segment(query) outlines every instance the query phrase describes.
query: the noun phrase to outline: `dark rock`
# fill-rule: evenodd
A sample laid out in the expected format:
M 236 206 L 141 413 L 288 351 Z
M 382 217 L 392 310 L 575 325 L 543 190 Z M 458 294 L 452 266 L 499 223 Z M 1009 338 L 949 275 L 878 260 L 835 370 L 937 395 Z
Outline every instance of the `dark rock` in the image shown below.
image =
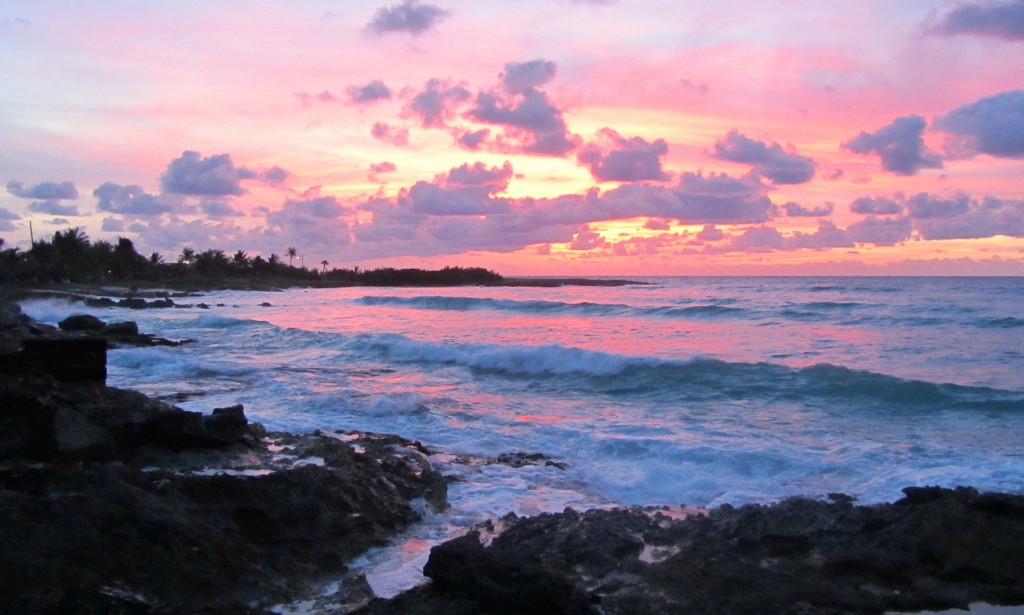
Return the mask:
M 174 301 L 168 298 L 152 300 L 147 302 L 145 299 L 137 297 L 130 297 L 119 300 L 115 305 L 132 309 L 163 308 L 171 308 L 175 307 Z
M 268 604 L 307 596 L 322 583 L 342 575 L 348 562 L 371 547 L 384 544 L 396 531 L 421 517 L 413 500 L 425 500 L 444 510 L 446 482 L 417 451 L 390 444 L 369 445 L 358 456 L 350 444 L 329 436 L 266 435 L 247 421 L 241 406 L 217 409 L 208 416 L 189 413 L 131 392 L 104 387 L 63 384 L 39 375 L 0 381 L 0 441 L 4 462 L 0 471 L 0 613 L 258 613 L 259 608 L 239 605 Z M 346 589 L 346 598 L 362 604 L 370 599 L 365 582 Z M 36 463 L 17 463 L 17 457 L 33 459 Z
M 592 606 L 607 614 L 704 613 L 726 614 L 787 613 L 825 614 L 902 612 L 962 608 L 972 602 L 1012 605 L 1024 604 L 1024 559 L 1019 556 L 1019 545 L 1024 543 L 1024 495 L 980 494 L 971 488 L 944 489 L 931 487 L 907 489 L 907 498 L 891 504 L 855 507 L 848 498 L 833 496 L 831 502 L 796 498 L 770 506 L 724 507 L 680 521 L 653 510 L 574 511 L 506 521 L 510 527 L 484 548 L 474 533 L 434 548 L 425 570 L 433 584 L 391 601 L 373 601 L 364 613 L 416 613 L 583 612 Z M 543 606 L 530 602 L 523 593 L 541 592 L 548 602 Z
M 260 307 L 272 307 L 272 304 L 269 302 L 262 302 L 260 305 Z
M 71 382 L 89 382 L 104 383 L 106 376 L 106 359 L 107 343 L 105 339 L 88 337 L 30 337 L 23 340 L 23 351 L 15 361 L 21 363 L 21 368 L 25 371 L 50 374 L 59 380 Z
M 104 329 L 105 325 L 100 319 L 94 316 L 86 314 L 76 314 L 68 317 L 58 323 L 58 327 L 64 331 L 98 331 Z
M 102 329 L 103 336 L 114 337 L 139 336 L 139 331 L 138 324 L 133 321 L 121 321 L 117 322 L 113 322 L 106 324 Z

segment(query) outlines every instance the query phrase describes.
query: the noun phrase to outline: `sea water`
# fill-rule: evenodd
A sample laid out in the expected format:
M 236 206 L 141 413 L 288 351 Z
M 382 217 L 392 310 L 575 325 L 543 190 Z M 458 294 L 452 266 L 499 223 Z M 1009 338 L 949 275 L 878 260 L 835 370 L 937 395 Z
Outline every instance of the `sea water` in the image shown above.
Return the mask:
M 640 284 L 613 286 L 296 289 L 279 292 L 214 292 L 177 302 L 205 303 L 213 307 L 135 311 L 119 308 L 100 311 L 52 301 L 22 303 L 27 314 L 52 323 L 73 312 L 91 311 L 106 320 L 135 319 L 143 331 L 164 337 L 196 340 L 184 346 L 113 350 L 109 354 L 109 385 L 137 389 L 197 412 L 242 402 L 248 416 L 274 430 L 348 429 L 400 434 L 436 450 L 442 470 L 459 478 L 449 489 L 452 510 L 430 516 L 387 550 L 374 552 L 362 562 L 377 592 L 387 595 L 414 583 L 430 546 L 488 518 L 594 507 L 660 504 L 702 506 L 776 501 L 787 496 L 846 493 L 865 503 L 897 500 L 904 486 L 941 485 L 1024 493 L 1024 278 L 635 278 Z M 509 452 L 541 453 L 557 464 L 516 468 L 482 461 Z M 478 463 L 455 463 L 459 455 L 482 460 Z

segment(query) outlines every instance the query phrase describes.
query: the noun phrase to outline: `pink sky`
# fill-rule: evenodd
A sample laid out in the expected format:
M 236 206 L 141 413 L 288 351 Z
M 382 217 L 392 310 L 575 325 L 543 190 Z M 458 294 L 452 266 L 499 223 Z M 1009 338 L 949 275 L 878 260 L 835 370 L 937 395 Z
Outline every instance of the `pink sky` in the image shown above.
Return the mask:
M 6 247 L 28 248 L 30 220 L 37 240 L 69 227 L 82 227 L 93 240 L 130 237 L 142 253 L 156 251 L 173 261 L 184 246 L 270 255 L 296 246 L 308 266 L 484 266 L 508 275 L 837 274 L 1024 274 L 1024 1 L 798 1 L 648 2 L 617 0 L 298 2 L 45 2 L 11 0 L 0 7 L 0 235 Z

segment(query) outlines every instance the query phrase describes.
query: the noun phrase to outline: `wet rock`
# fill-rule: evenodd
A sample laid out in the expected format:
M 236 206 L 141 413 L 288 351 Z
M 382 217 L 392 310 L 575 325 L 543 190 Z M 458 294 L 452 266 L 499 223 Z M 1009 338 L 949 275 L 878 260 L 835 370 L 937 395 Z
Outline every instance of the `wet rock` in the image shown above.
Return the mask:
M 103 329 L 106 325 L 98 318 L 94 316 L 86 314 L 75 314 L 66 318 L 58 323 L 58 327 L 64 331 L 98 331 Z
M 105 337 L 132 337 L 140 335 L 138 324 L 133 321 L 119 321 L 105 324 L 101 329 Z
M 906 498 L 891 504 L 855 507 L 850 498 L 832 497 L 832 502 L 796 498 L 770 506 L 721 507 L 707 514 L 679 520 L 654 510 L 572 511 L 505 522 L 511 527 L 485 547 L 474 533 L 433 548 L 425 572 L 433 584 L 391 601 L 373 601 L 364 613 L 489 613 L 538 611 L 548 613 L 705 613 L 728 614 L 789 613 L 821 614 L 902 612 L 964 608 L 970 601 L 1010 605 L 1024 604 L 1024 559 L 1018 555 L 1024 538 L 1024 496 L 927 487 L 906 489 Z M 548 591 L 546 608 L 529 602 L 525 593 Z
M 241 406 L 217 409 L 207 416 L 186 412 L 130 391 L 66 384 L 34 375 L 0 383 L 0 439 L 4 457 L 0 473 L 0 611 L 7 613 L 133 612 L 144 613 L 257 613 L 257 607 L 311 595 L 322 583 L 341 576 L 351 560 L 421 517 L 422 500 L 443 511 L 447 481 L 422 460 L 423 454 L 395 443 L 360 448 L 334 437 L 267 434 L 246 419 Z M 360 604 L 369 600 L 368 587 L 352 586 L 345 594 Z

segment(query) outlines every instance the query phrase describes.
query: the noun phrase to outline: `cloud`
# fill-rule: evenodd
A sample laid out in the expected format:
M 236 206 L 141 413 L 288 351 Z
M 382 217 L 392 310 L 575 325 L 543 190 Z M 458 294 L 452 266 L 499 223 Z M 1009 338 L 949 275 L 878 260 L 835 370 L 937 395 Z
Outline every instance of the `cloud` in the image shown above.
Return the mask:
M 104 218 L 101 225 L 101 231 L 107 232 L 124 233 L 126 226 L 124 220 L 110 216 L 111 217 Z
M 205 196 L 237 196 L 245 192 L 238 183 L 248 173 L 235 169 L 229 154 L 221 154 L 203 158 L 198 151 L 184 151 L 181 156 L 170 163 L 166 171 L 161 177 L 162 190 L 166 193 Z
M 416 0 L 404 0 L 402 4 L 378 9 L 368 26 L 370 30 L 380 34 L 391 32 L 406 32 L 417 35 L 427 31 L 448 16 L 449 12 L 432 5 L 420 3 Z
M 586 251 L 604 247 L 609 244 L 599 233 L 592 231 L 589 227 L 585 226 L 579 229 L 570 242 L 569 249 L 576 251 Z
M 386 161 L 383 162 L 371 164 L 367 179 L 374 182 L 378 182 L 381 181 L 379 175 L 386 173 L 391 173 L 397 171 L 397 166 L 393 163 Z
M 906 201 L 906 207 L 910 218 L 944 218 L 965 214 L 970 208 L 970 198 L 963 194 L 951 199 L 944 199 L 925 193 L 920 193 Z
M 719 229 L 713 224 L 706 224 L 696 236 L 699 241 L 717 241 L 723 239 L 725 235 L 723 231 Z
M 140 186 L 136 185 L 123 186 L 112 182 L 106 182 L 93 191 L 93 195 L 98 201 L 97 206 L 100 211 L 138 216 L 155 216 L 175 212 L 178 208 L 176 203 L 162 195 L 158 196 L 146 193 Z
M 778 143 L 767 144 L 747 137 L 734 130 L 728 133 L 725 138 L 715 144 L 715 157 L 722 160 L 752 165 L 754 171 L 777 184 L 797 184 L 809 181 L 815 174 L 815 162 L 810 158 L 798 155 L 794 152 L 785 152 Z
M 418 182 L 405 193 L 404 198 L 413 213 L 439 216 L 462 215 L 490 215 L 510 212 L 510 204 L 508 200 L 491 198 L 492 195 L 505 190 L 513 172 L 511 164 L 506 161 L 502 167 L 488 167 L 479 161 L 473 165 L 464 164 L 449 171 L 446 177 L 436 183 Z
M 433 78 L 426 83 L 423 91 L 414 96 L 406 108 L 406 112 L 419 118 L 423 128 L 444 128 L 456 113 L 458 105 L 470 99 L 472 94 L 461 84 L 454 84 L 447 80 Z
M 960 140 L 958 149 L 965 150 L 969 153 L 982 153 L 997 157 L 1014 158 L 1024 158 L 1024 90 L 1014 90 L 987 97 L 956 109 L 935 121 L 934 127 L 957 136 Z M 1024 16 L 1021 16 L 1022 26 L 1024 28 Z
M 383 122 L 376 122 L 371 129 L 371 134 L 374 138 L 383 142 L 402 147 L 407 146 L 409 138 L 409 131 L 405 128 L 394 128 Z
M 834 205 L 830 203 L 820 207 L 808 208 L 794 202 L 787 202 L 782 206 L 788 217 L 823 217 L 831 215 L 834 209 Z
M 529 90 L 534 89 L 551 81 L 556 76 L 556 66 L 554 62 L 541 59 L 537 59 L 532 61 L 520 63 L 507 63 L 500 76 L 506 91 L 512 94 L 523 94 Z
M 764 187 L 754 178 L 735 178 L 722 174 L 705 176 L 700 173 L 687 172 L 683 174 L 678 185 L 672 188 L 645 184 L 626 184 L 608 192 L 593 201 L 591 208 L 594 213 L 601 212 L 600 217 L 593 217 L 591 221 L 653 216 L 674 219 L 687 224 L 761 223 L 771 218 L 775 208 L 766 196 Z
M 267 184 L 276 186 L 282 184 L 287 178 L 291 176 L 290 172 L 278 166 L 274 166 L 269 169 L 258 170 L 254 171 L 243 167 L 237 170 L 237 177 L 242 180 L 255 179 Z
M 346 88 L 346 92 L 349 97 L 350 102 L 357 104 L 366 104 L 389 99 L 391 98 L 392 94 L 391 90 L 386 86 L 382 80 L 378 79 L 370 82 L 362 86 L 351 86 Z
M 1011 0 L 1002 2 L 989 2 L 982 4 L 960 4 L 946 15 L 931 30 L 945 35 L 967 34 L 1011 40 L 1024 40 L 1024 0 Z
M 475 108 L 468 113 L 470 117 L 482 123 L 501 126 L 505 129 L 502 135 L 509 150 L 528 154 L 550 156 L 563 156 L 577 147 L 579 139 L 569 133 L 560 110 L 549 102 L 545 93 L 538 90 L 530 89 L 509 100 L 495 92 L 483 92 L 478 95 Z
M 279 210 L 268 212 L 266 216 L 267 227 L 260 239 L 263 243 L 280 246 L 275 250 L 284 250 L 285 246 L 295 245 L 301 252 L 307 254 L 333 252 L 338 248 L 348 245 L 351 241 L 351 229 L 348 218 L 353 212 L 351 208 L 344 205 L 332 196 L 325 196 L 299 199 L 287 199 Z
M 78 192 L 74 184 L 70 181 L 58 182 L 43 182 L 26 188 L 22 182 L 15 180 L 10 180 L 7 184 L 7 191 L 11 194 L 19 198 L 48 200 L 67 199 L 74 199 L 78 197 Z
M 201 212 L 209 218 L 219 218 L 244 217 L 243 213 L 233 208 L 227 203 L 220 201 L 202 201 L 199 206 Z
M 883 169 L 902 175 L 913 175 L 923 168 L 942 168 L 943 164 L 942 160 L 938 155 L 927 150 L 923 141 L 922 134 L 926 126 L 924 118 L 915 115 L 898 118 L 888 125 L 881 128 L 875 133 L 862 132 L 857 136 L 842 145 L 845 149 L 858 154 L 876 154 L 881 157 Z
M 613 181 L 634 182 L 647 180 L 666 181 L 670 178 L 661 167 L 661 158 L 669 151 L 666 143 L 662 138 L 650 143 L 639 137 L 626 139 L 610 128 L 603 128 L 598 133 L 602 143 L 589 143 L 582 147 L 578 155 L 579 162 L 588 167 L 593 177 L 600 182 Z
M 28 211 L 61 216 L 80 216 L 77 206 L 62 204 L 58 199 L 48 199 L 41 201 L 35 201 L 28 205 Z
M 459 130 L 455 130 L 453 134 L 457 145 L 463 148 L 471 151 L 475 151 L 479 150 L 490 134 L 490 129 L 481 129 L 475 131 Z
M 913 231 L 913 226 L 910 220 L 906 218 L 880 218 L 869 216 L 863 220 L 850 225 L 847 230 L 851 238 L 858 243 L 869 243 L 881 246 L 891 246 L 910 238 Z
M 340 100 L 336 95 L 329 91 L 324 90 L 317 94 L 312 94 L 305 92 L 296 92 L 295 95 L 300 101 L 303 107 L 309 107 L 314 100 L 318 102 L 329 104 L 339 102 Z
M 850 206 L 850 212 L 858 214 L 884 215 L 901 214 L 904 210 L 904 206 L 901 201 L 894 199 L 882 197 L 861 197 L 854 200 Z
M 931 217 L 915 220 L 916 227 L 922 238 L 928 240 L 959 239 L 976 239 L 1003 235 L 1017 238 L 1024 237 L 1024 201 L 1011 201 L 988 197 L 979 201 L 960 196 L 955 200 L 957 204 L 957 214 Z

